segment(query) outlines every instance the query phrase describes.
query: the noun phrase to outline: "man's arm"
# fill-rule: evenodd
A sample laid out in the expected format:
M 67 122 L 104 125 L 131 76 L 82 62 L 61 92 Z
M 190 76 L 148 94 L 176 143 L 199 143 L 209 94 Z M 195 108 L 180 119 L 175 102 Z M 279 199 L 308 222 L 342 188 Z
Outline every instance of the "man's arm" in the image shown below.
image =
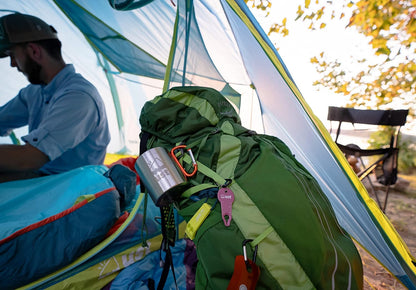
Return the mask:
M 0 173 L 25 171 L 32 170 L 36 170 L 40 168 L 49 161 L 49 157 L 41 151 L 33 146 L 29 144 L 21 145 L 14 145 L 2 144 L 0 147 Z
M 28 110 L 27 105 L 25 99 L 25 93 L 26 89 L 22 89 L 17 96 L 10 100 L 4 105 L 0 107 L 0 136 L 8 136 L 13 129 L 22 127 L 28 124 Z

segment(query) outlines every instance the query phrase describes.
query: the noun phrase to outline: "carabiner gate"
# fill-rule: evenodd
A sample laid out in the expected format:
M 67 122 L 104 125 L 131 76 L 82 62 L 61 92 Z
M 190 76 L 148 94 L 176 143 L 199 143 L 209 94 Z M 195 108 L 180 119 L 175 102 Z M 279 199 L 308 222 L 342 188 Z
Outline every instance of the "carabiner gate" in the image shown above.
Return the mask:
M 195 159 L 191 149 L 187 149 L 187 151 L 191 158 L 193 166 L 193 171 L 190 173 L 187 172 L 183 167 L 176 156 L 175 151 L 181 149 L 186 149 L 186 145 L 179 145 L 173 148 L 172 148 L 170 152 L 173 159 L 178 166 L 182 173 L 187 177 L 191 177 L 196 174 L 198 167 L 197 168 L 197 163 Z
M 252 239 L 247 239 L 242 242 L 243 249 L 243 253 L 244 259 L 247 269 L 250 269 L 251 267 L 247 257 L 246 247 L 246 243 L 247 244 L 253 241 Z M 254 248 L 253 256 L 252 261 L 254 264 L 256 261 L 257 253 L 258 249 L 258 245 L 257 244 Z

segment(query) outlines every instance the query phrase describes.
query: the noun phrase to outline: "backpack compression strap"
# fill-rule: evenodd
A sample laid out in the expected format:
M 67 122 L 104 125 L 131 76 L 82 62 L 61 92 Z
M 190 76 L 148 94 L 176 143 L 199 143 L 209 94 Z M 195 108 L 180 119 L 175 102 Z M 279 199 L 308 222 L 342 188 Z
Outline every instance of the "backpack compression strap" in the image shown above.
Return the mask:
M 176 287 L 177 288 L 176 276 L 175 275 L 171 251 L 170 246 L 174 246 L 176 237 L 175 220 L 172 205 L 160 207 L 161 217 L 162 235 L 161 252 L 162 250 L 166 253 L 165 260 L 163 263 L 163 270 L 158 285 L 157 290 L 163 290 L 165 284 L 169 273 L 169 270 L 171 267 Z M 147 144 L 152 135 L 148 132 L 142 131 L 140 138 L 140 156 L 147 150 Z M 142 193 L 146 192 L 146 189 L 143 183 L 144 182 L 140 182 L 140 189 Z

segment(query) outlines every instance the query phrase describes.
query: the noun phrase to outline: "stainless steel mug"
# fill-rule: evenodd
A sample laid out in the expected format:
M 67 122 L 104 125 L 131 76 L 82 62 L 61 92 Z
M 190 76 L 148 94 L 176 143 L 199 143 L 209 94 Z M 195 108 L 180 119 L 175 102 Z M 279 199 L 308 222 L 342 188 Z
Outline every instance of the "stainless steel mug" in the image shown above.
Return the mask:
M 143 183 L 149 192 L 151 198 L 157 206 L 162 206 L 171 203 L 174 199 L 176 194 L 180 194 L 186 184 L 185 178 L 175 165 L 173 161 L 167 152 L 163 147 L 157 147 L 148 150 L 136 159 L 135 167 L 140 177 L 140 182 L 144 182 Z

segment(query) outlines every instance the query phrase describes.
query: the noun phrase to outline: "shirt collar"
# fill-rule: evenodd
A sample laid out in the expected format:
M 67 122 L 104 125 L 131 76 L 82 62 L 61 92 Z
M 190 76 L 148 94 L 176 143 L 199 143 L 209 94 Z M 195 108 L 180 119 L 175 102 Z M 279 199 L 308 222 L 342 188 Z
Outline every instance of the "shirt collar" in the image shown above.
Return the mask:
M 53 94 L 58 88 L 64 79 L 69 75 L 75 72 L 75 67 L 71 64 L 67 64 L 52 80 L 48 85 L 42 86 L 42 92 L 44 97 L 44 101 L 49 101 Z

